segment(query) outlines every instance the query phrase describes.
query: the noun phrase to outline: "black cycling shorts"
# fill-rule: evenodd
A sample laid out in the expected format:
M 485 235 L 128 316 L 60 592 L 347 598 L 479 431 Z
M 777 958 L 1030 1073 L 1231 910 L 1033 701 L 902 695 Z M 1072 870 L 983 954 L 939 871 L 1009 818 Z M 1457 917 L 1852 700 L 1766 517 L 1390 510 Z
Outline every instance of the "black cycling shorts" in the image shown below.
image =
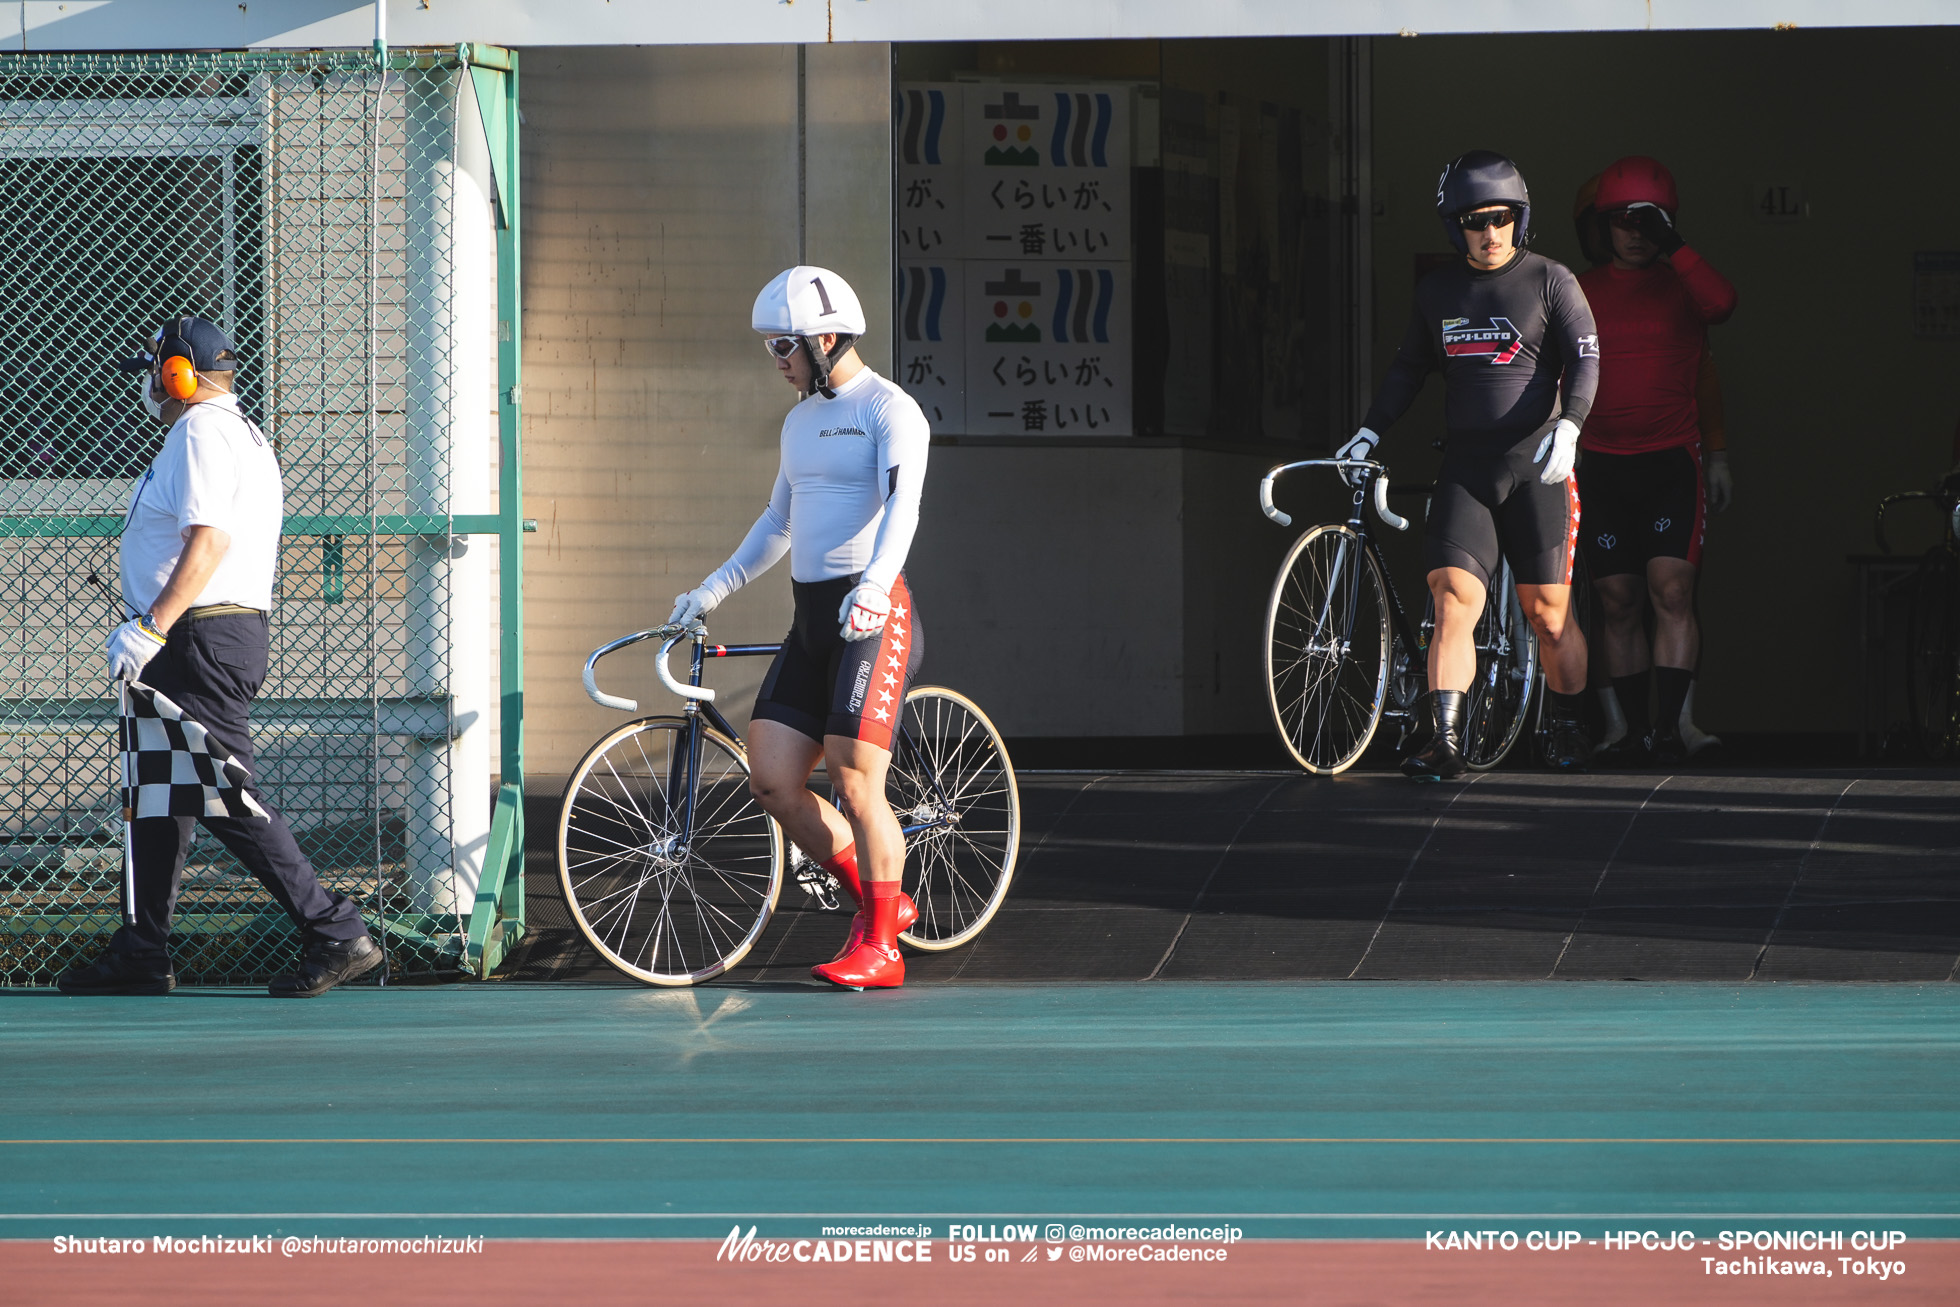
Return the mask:
M 1531 461 L 1546 432 L 1541 429 L 1512 446 L 1485 440 L 1451 440 L 1431 500 L 1424 544 L 1425 571 L 1454 566 L 1474 574 L 1488 589 L 1499 574 L 1502 560 L 1509 559 L 1517 584 L 1570 584 L 1580 513 L 1580 494 L 1573 478 L 1560 485 L 1545 485 L 1538 479 L 1542 466 Z
M 1705 492 L 1699 448 L 1693 445 L 1633 454 L 1585 453 L 1579 467 L 1580 486 L 1587 508 L 1587 525 L 1581 540 L 1592 576 L 1644 575 L 1650 559 L 1675 558 L 1699 566 L 1705 527 Z
M 793 625 L 763 681 L 752 717 L 781 723 L 821 743 L 829 734 L 856 739 L 890 750 L 906 695 L 923 657 L 923 636 L 909 587 L 902 573 L 890 588 L 891 614 L 879 636 L 849 642 L 841 636 L 840 605 L 859 580 L 855 575 L 814 583 L 794 582 Z

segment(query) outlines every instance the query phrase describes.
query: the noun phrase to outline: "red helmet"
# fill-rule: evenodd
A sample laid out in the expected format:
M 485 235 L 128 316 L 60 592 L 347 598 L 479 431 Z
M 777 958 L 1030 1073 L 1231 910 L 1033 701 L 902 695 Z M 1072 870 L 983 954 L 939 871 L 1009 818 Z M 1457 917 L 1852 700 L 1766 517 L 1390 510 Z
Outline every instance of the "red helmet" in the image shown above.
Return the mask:
M 1672 215 L 1678 211 L 1678 198 L 1675 182 L 1669 170 L 1657 160 L 1643 156 L 1629 156 L 1616 161 L 1601 174 L 1594 204 L 1603 213 L 1641 203 L 1655 204 Z

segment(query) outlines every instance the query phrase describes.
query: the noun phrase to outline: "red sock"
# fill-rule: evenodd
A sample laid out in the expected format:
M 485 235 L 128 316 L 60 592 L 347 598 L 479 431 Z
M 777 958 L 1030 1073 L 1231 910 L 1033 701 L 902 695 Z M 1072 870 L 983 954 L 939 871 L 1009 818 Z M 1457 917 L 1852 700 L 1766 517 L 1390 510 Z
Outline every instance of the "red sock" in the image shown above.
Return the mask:
M 855 906 L 862 906 L 864 898 L 853 842 L 819 865 L 834 877 Z
M 899 905 L 901 900 L 902 882 L 897 880 L 865 882 L 869 922 L 865 937 L 868 942 L 895 948 L 897 943 Z

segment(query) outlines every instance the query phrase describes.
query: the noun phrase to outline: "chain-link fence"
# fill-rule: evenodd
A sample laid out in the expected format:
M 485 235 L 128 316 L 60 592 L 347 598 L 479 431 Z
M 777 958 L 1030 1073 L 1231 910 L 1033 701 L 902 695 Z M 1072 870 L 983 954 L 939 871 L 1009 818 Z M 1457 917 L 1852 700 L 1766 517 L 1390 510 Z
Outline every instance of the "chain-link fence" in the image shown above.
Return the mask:
M 483 149 L 469 73 L 450 56 L 396 56 L 385 71 L 371 53 L 0 56 L 0 242 L 11 262 L 0 288 L 0 369 L 14 378 L 0 445 L 0 984 L 37 985 L 100 950 L 121 917 L 121 832 L 113 690 L 100 649 L 122 616 L 117 539 L 132 488 L 165 439 L 114 360 L 136 353 L 158 322 L 187 312 L 217 321 L 239 345 L 242 401 L 273 439 L 284 474 L 286 525 L 272 623 L 272 671 L 254 707 L 257 781 L 287 816 L 325 885 L 358 899 L 399 974 L 455 969 L 489 825 L 491 737 L 496 733 L 489 539 L 452 534 L 455 515 L 491 511 L 495 259 L 491 202 L 468 160 Z M 249 983 L 290 967 L 298 941 L 278 906 L 216 840 L 201 832 L 186 867 L 173 946 L 179 976 L 207 983 Z

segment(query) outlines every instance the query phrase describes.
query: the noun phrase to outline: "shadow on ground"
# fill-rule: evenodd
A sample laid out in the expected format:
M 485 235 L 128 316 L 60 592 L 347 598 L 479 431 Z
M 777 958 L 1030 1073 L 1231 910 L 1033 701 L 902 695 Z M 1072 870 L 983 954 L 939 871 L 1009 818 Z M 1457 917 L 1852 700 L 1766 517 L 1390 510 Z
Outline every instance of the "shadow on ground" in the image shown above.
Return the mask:
M 1746 769 L 1693 774 L 1626 773 L 1571 777 L 1500 771 L 1457 785 L 1415 788 L 1395 775 L 1366 774 L 1108 772 L 1023 774 L 1024 836 L 1013 892 L 995 922 L 969 947 L 907 960 L 909 983 L 1070 980 L 1533 979 L 1954 981 L 1960 958 L 1960 780 L 1946 772 Z M 529 934 L 498 974 L 515 979 L 616 980 L 573 930 L 558 888 L 554 859 L 555 795 L 530 802 Z M 842 942 L 844 916 L 806 910 L 792 885 L 764 937 L 732 980 L 799 981 Z

